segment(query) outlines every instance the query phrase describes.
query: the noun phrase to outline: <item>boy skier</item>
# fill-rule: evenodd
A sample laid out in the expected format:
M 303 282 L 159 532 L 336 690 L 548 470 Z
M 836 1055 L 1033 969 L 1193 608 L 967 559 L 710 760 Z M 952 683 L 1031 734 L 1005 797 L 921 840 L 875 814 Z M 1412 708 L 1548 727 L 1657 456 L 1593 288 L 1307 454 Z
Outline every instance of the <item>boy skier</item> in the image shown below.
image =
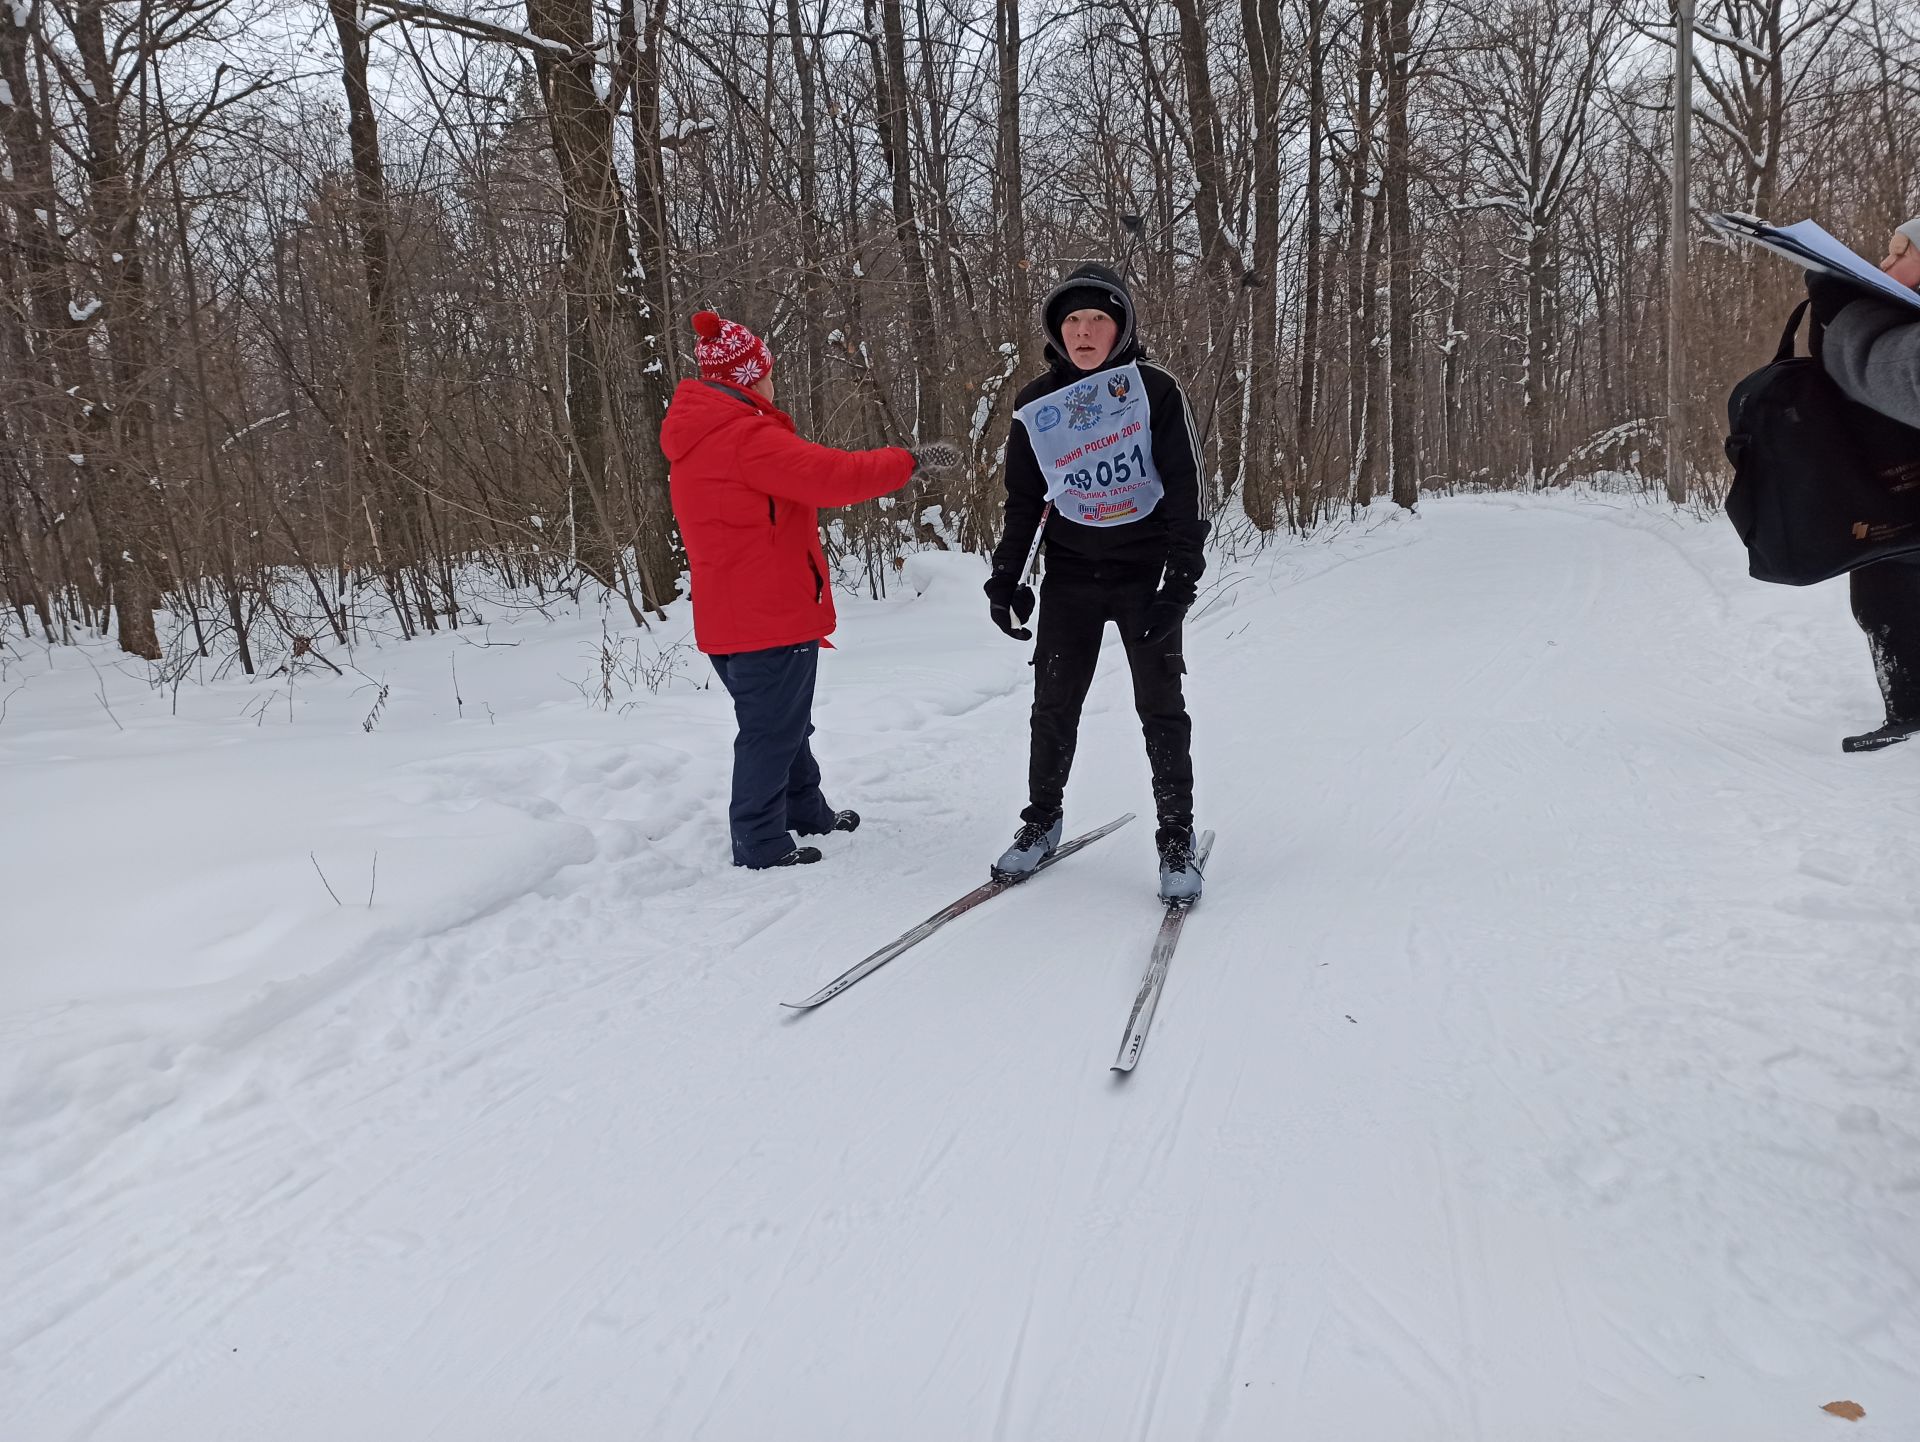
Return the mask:
M 1000 876 L 1027 875 L 1059 846 L 1064 800 L 1083 702 L 1093 678 L 1105 625 L 1115 622 L 1125 647 L 1152 774 L 1162 899 L 1192 901 L 1203 883 L 1194 855 L 1191 728 L 1182 693 L 1182 621 L 1196 597 L 1208 524 L 1200 515 L 1199 447 L 1186 399 L 1173 375 L 1148 361 L 1136 333 L 1134 302 L 1124 280 L 1107 266 L 1088 264 L 1076 270 L 1047 296 L 1041 308 L 1049 371 L 1019 392 L 1006 455 L 1005 525 L 985 588 L 994 622 L 1014 639 L 1027 640 L 1036 597 L 1020 576 L 1035 535 L 1044 522 L 1046 573 L 1040 596 L 1027 808 L 1013 842 L 992 868 Z

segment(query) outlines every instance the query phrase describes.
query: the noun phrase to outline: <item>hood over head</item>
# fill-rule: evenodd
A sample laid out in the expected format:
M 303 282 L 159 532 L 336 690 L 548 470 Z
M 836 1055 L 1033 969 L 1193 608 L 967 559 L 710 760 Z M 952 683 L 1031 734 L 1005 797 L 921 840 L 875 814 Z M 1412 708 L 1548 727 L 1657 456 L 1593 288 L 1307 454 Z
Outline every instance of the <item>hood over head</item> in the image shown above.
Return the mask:
M 1133 297 L 1124 279 L 1112 268 L 1095 262 L 1077 267 L 1068 277 L 1050 291 L 1040 305 L 1040 315 L 1046 339 L 1046 358 L 1053 367 L 1077 373 L 1078 369 L 1068 354 L 1061 334 L 1065 317 L 1081 309 L 1099 309 L 1114 318 L 1119 330 L 1105 366 L 1125 365 L 1143 354 L 1137 335 Z
M 659 432 L 661 450 L 670 464 L 681 461 L 701 443 L 722 429 L 768 417 L 791 430 L 792 422 L 784 412 L 751 391 L 724 382 L 690 378 L 679 382 Z

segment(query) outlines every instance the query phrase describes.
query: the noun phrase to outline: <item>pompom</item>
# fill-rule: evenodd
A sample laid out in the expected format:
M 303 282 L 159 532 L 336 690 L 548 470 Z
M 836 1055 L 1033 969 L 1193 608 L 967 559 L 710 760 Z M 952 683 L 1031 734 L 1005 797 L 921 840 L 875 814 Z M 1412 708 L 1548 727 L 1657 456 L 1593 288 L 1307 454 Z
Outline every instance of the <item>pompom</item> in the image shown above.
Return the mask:
M 718 338 L 722 330 L 723 322 L 718 315 L 710 311 L 700 311 L 691 317 L 692 327 L 701 338 L 711 341 Z

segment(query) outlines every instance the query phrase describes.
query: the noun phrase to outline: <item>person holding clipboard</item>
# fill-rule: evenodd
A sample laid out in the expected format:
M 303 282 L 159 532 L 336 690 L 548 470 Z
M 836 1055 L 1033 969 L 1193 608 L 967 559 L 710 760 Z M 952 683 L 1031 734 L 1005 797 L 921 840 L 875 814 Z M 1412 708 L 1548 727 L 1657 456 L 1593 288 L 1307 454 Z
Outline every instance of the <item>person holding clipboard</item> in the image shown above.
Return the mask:
M 1896 298 L 1878 296 L 1860 284 L 1823 269 L 1809 269 L 1806 279 L 1811 314 L 1822 331 L 1818 354 L 1829 378 L 1851 399 L 1909 426 L 1920 427 L 1920 309 Z M 1842 740 L 1843 751 L 1864 752 L 1903 742 L 1920 731 L 1920 554 L 1878 560 L 1849 572 L 1852 611 L 1867 638 L 1886 712 L 1882 725 Z M 1920 217 L 1895 230 L 1879 268 L 1888 278 L 1910 289 L 1920 289 Z

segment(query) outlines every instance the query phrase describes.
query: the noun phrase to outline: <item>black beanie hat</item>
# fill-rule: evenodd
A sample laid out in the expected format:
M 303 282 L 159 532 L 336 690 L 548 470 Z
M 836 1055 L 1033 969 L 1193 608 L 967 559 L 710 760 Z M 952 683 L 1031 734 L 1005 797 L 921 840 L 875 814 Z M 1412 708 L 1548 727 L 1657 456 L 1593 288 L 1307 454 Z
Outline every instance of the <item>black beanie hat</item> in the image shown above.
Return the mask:
M 1098 310 L 1113 319 L 1117 326 L 1126 326 L 1127 311 L 1114 293 L 1108 287 L 1089 284 L 1081 284 L 1055 291 L 1049 298 L 1048 330 L 1058 333 L 1069 315 L 1082 310 Z
M 1113 270 L 1098 264 L 1086 264 L 1079 267 L 1044 298 L 1041 310 L 1042 325 L 1050 346 L 1064 358 L 1065 348 L 1060 336 L 1065 317 L 1077 311 L 1089 309 L 1098 310 L 1112 318 L 1118 327 L 1114 354 L 1125 352 L 1134 343 L 1135 327 L 1132 300 L 1124 280 Z

